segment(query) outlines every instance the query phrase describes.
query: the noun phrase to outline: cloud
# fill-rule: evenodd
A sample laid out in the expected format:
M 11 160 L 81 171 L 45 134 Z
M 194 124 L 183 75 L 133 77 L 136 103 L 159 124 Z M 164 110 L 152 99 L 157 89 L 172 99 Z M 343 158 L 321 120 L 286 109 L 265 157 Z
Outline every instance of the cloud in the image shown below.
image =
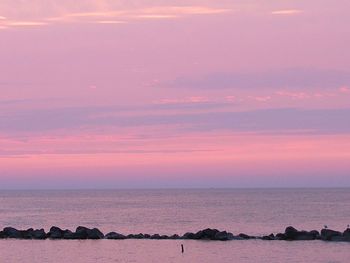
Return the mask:
M 164 105 L 153 105 L 149 112 L 145 113 L 141 111 L 135 112 L 111 107 L 79 108 L 60 108 L 26 111 L 18 111 L 15 113 L 1 113 L 0 134 L 27 133 L 44 133 L 52 131 L 71 131 L 85 129 L 97 129 L 102 128 L 121 129 L 125 128 L 166 127 L 172 126 L 177 127 L 178 131 L 207 131 L 222 130 L 253 133 L 294 133 L 339 134 L 350 133 L 350 124 L 348 120 L 350 113 L 350 109 L 317 109 L 313 110 L 273 108 L 273 109 L 236 112 L 238 111 L 220 110 L 208 107 L 211 110 L 197 111 L 193 112 L 191 108 L 187 108 L 183 105 L 173 105 L 173 108 L 168 108 L 169 111 L 159 111 Z
M 95 7 L 86 11 L 74 12 L 73 8 L 69 8 L 63 12 L 60 12 L 52 16 L 48 16 L 44 13 L 31 16 L 36 20 L 22 20 L 18 19 L 14 20 L 6 20 L 6 18 L 2 16 L 0 18 L 0 26 L 6 27 L 21 26 L 36 26 L 61 23 L 87 23 L 110 24 L 124 23 L 137 20 L 158 19 L 170 19 L 198 15 L 212 15 L 226 13 L 232 11 L 231 9 L 217 8 L 205 6 L 159 6 L 143 8 L 125 9 L 121 8 L 117 9 L 114 7 L 108 5 L 103 8 Z
M 126 21 L 110 20 L 104 20 L 100 21 L 96 21 L 96 23 L 101 24 L 122 24 L 126 23 Z
M 206 103 L 211 101 L 207 98 L 202 96 L 193 96 L 191 97 L 180 98 L 170 99 L 162 99 L 154 102 L 154 104 L 179 104 L 196 103 Z
M 31 21 L 9 21 L 5 23 L 5 25 L 10 27 L 12 26 L 16 27 L 21 26 L 41 26 L 49 24 L 45 22 Z
M 83 19 L 90 19 L 106 17 L 115 18 L 120 18 L 125 20 L 142 19 L 155 19 L 153 18 L 164 19 L 175 18 L 183 16 L 196 15 L 208 15 L 226 13 L 231 11 L 231 9 L 221 9 L 199 6 L 160 6 L 156 7 L 138 9 L 121 10 L 102 12 L 85 12 L 71 13 L 65 14 L 61 16 L 48 19 L 50 20 L 63 21 L 68 20 L 72 22 L 72 18 L 77 19 L 76 22 Z
M 341 93 L 345 93 L 346 94 L 350 93 L 350 88 L 346 86 L 343 86 L 339 88 L 339 92 Z
M 305 11 L 298 9 L 285 9 L 281 10 L 276 10 L 271 12 L 272 15 L 295 15 L 303 13 Z
M 273 98 L 270 96 L 250 96 L 250 98 L 256 101 L 261 102 L 267 102 Z
M 305 69 L 296 68 L 294 69 L 288 69 L 274 70 L 263 72 L 252 72 L 246 73 L 232 72 L 214 73 L 198 77 L 180 77 L 171 82 L 159 84 L 165 87 L 192 89 L 262 89 L 266 88 L 277 89 L 285 88 L 302 89 L 338 88 L 339 86 L 350 85 L 350 72 L 345 71 L 331 70 Z

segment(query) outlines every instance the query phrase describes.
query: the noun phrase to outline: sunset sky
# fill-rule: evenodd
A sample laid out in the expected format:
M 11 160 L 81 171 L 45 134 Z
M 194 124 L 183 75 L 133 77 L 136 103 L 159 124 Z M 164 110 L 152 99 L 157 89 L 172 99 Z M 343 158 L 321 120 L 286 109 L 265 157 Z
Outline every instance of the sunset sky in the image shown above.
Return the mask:
M 263 0 L 167 0 L 74 0 L 0 0 L 0 188 L 136 188 L 185 187 L 311 187 L 350 186 L 350 0 Z

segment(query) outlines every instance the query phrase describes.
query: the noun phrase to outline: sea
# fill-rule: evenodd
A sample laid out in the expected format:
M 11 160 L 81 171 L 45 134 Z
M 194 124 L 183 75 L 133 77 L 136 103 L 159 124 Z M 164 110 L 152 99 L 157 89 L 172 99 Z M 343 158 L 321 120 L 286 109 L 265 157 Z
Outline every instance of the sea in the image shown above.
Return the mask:
M 350 222 L 350 189 L 346 188 L 340 189 L 190 189 L 112 190 L 0 190 L 0 228 L 11 226 L 19 229 L 36 228 L 44 228 L 47 232 L 52 225 L 73 230 L 78 226 L 96 227 L 105 233 L 112 231 L 124 234 L 137 233 L 160 234 L 183 234 L 187 232 L 194 232 L 208 227 L 229 231 L 234 234 L 245 233 L 251 235 L 263 235 L 281 232 L 290 225 L 302 230 L 321 230 L 325 224 L 330 228 L 343 231 Z M 33 262 L 43 263 L 60 262 L 90 263 L 95 262 L 221 262 L 277 262 L 302 262 L 345 263 L 350 262 L 350 243 L 340 242 L 306 241 L 273 241 L 251 240 L 215 241 L 173 240 L 24 240 L 0 239 L 0 262 L 20 263 Z M 181 252 L 181 244 L 184 245 L 184 253 Z

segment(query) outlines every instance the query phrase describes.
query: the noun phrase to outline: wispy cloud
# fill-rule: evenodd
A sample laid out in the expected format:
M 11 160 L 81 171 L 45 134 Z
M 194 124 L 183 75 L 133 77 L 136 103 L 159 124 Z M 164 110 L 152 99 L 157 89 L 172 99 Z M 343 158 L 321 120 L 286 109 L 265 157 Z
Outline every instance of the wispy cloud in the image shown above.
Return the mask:
M 126 21 L 110 20 L 103 20 L 99 21 L 96 21 L 96 23 L 101 24 L 125 24 L 126 22 Z
M 343 86 L 339 88 L 339 92 L 347 94 L 350 94 L 350 87 L 344 86 Z
M 331 69 L 327 70 L 294 68 L 274 70 L 263 72 L 249 72 L 245 73 L 235 72 L 223 72 L 214 73 L 197 77 L 180 77 L 171 82 L 157 84 L 165 87 L 193 89 L 264 89 L 268 88 L 275 89 L 287 88 L 300 89 L 319 89 L 338 88 L 345 85 L 350 85 L 350 73 L 346 71 L 340 71 Z
M 171 19 L 189 16 L 200 15 L 212 15 L 226 13 L 232 11 L 231 9 L 217 8 L 205 6 L 157 6 L 153 7 L 134 9 L 122 9 L 116 10 L 110 9 L 102 11 L 96 10 L 97 11 L 79 12 L 67 12 L 59 14 L 55 16 L 47 17 L 36 17 L 36 21 L 18 20 L 8 20 L 5 16 L 0 16 L 0 26 L 6 27 L 25 26 L 40 26 L 61 23 L 86 23 L 109 24 L 120 24 L 138 20 L 157 19 Z
M 153 109 L 146 113 L 142 112 L 133 112 L 104 107 L 86 108 L 57 108 L 26 111 L 18 111 L 15 113 L 1 113 L 0 134 L 30 133 L 34 133 L 38 132 L 43 133 L 53 131 L 64 131 L 68 129 L 71 132 L 75 130 L 88 129 L 94 130 L 98 127 L 121 128 L 153 127 L 169 127 L 169 125 L 180 127 L 181 130 L 194 131 L 227 130 L 243 132 L 271 132 L 296 131 L 305 130 L 320 134 L 350 134 L 350 124 L 347 119 L 350 114 L 350 109 L 319 109 L 315 110 L 293 109 L 273 108 L 265 110 L 241 111 L 224 110 L 220 109 L 210 108 L 210 103 L 207 110 L 204 107 L 202 111 L 193 110 L 192 108 L 186 108 L 186 104 L 180 104 L 177 106 L 169 109 L 169 111 L 160 111 L 164 105 L 153 105 Z M 257 97 L 261 101 L 269 100 L 269 97 Z
M 41 26 L 49 24 L 45 22 L 33 21 L 8 21 L 8 22 L 4 24 L 7 26 L 12 26 L 16 27 L 23 26 Z
M 203 103 L 210 102 L 210 101 L 207 97 L 199 96 L 191 96 L 193 97 L 177 98 L 170 98 L 158 100 L 153 103 L 156 104 L 178 104 L 195 103 Z
M 297 15 L 303 13 L 304 11 L 300 9 L 285 9 L 281 10 L 276 10 L 271 12 L 272 15 Z

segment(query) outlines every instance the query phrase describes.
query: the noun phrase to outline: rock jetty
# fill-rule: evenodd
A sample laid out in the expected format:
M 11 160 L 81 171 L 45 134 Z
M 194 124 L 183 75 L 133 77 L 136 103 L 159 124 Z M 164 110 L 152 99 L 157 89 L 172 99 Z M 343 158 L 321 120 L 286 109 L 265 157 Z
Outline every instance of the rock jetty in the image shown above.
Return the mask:
M 171 240 L 176 240 L 180 239 L 185 240 L 209 240 L 218 241 L 241 240 L 257 239 L 260 240 L 270 240 L 299 241 L 318 240 L 340 242 L 350 242 L 350 228 L 348 228 L 342 232 L 325 228 L 320 231 L 314 230 L 309 231 L 299 230 L 291 226 L 287 227 L 283 233 L 280 233 L 261 236 L 252 236 L 242 233 L 235 235 L 233 233 L 209 228 L 201 230 L 197 232 L 188 232 L 181 236 L 176 234 L 172 235 L 150 234 L 145 234 L 141 233 L 137 234 L 123 234 L 115 232 L 104 234 L 97 228 L 89 228 L 81 226 L 77 227 L 74 232 L 68 229 L 62 229 L 53 225 L 47 233 L 44 229 L 35 229 L 31 228 L 26 230 L 21 230 L 11 227 L 5 227 L 0 233 L 0 239 L 34 239 L 38 240 L 51 239 L 78 240 L 91 239 L 97 240 L 98 239 L 119 240 L 130 239 L 155 239 L 162 240 L 166 239 Z

